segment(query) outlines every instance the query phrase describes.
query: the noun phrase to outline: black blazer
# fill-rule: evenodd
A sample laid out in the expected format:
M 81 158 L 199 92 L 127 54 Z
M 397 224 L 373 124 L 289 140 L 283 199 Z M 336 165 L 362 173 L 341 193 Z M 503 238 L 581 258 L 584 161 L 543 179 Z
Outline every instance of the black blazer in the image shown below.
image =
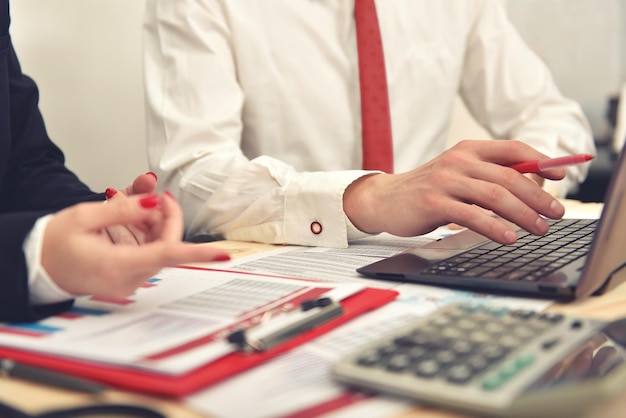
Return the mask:
M 89 200 L 102 200 L 104 196 L 93 192 L 65 167 L 63 153 L 49 139 L 38 106 L 38 91 L 34 82 L 22 73 L 9 33 L 9 0 L 0 0 L 0 321 L 28 321 L 51 315 L 68 308 L 72 302 L 44 306 L 30 307 L 28 300 L 27 271 L 22 246 L 25 238 L 38 218 L 78 202 Z

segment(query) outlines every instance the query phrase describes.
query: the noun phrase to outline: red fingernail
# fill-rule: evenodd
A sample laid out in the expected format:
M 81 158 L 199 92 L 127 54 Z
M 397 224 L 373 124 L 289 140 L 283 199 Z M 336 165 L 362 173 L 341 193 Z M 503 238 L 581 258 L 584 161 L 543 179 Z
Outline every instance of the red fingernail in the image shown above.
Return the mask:
M 214 260 L 217 261 L 229 261 L 231 258 L 229 254 L 220 254 L 216 256 Z
M 174 200 L 175 200 L 175 198 L 172 193 L 168 190 L 164 190 L 164 192 L 162 192 L 170 198 Z
M 106 199 L 109 199 L 113 197 L 117 192 L 117 190 L 112 188 L 107 188 L 105 192 Z
M 150 171 L 145 174 L 152 175 L 158 182 L 158 177 L 154 172 Z
M 147 208 L 155 208 L 158 204 L 158 196 L 156 195 L 150 195 L 150 196 L 142 198 L 139 202 L 142 207 Z

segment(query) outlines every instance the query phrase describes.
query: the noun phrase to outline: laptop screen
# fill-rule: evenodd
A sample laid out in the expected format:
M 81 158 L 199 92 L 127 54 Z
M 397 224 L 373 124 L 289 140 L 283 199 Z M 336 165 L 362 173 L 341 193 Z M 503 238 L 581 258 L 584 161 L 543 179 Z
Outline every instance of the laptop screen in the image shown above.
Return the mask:
M 626 149 L 622 149 L 619 160 L 614 170 L 607 192 L 602 213 L 580 282 L 576 292 L 577 297 L 589 295 L 597 291 L 601 293 L 612 288 L 626 280 Z

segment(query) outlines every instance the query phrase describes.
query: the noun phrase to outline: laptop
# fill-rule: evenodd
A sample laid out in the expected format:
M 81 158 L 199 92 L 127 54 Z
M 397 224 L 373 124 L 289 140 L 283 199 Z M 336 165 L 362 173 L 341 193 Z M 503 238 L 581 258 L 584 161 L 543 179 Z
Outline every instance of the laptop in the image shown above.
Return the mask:
M 361 275 L 378 279 L 442 286 L 487 293 L 540 297 L 562 300 L 570 300 L 606 292 L 626 280 L 626 147 L 622 151 L 615 168 L 605 198 L 600 219 L 564 219 L 551 222 L 550 231 L 544 236 L 535 236 L 521 229 L 517 231 L 519 240 L 513 245 L 501 245 L 473 231 L 466 230 L 390 257 L 357 269 Z

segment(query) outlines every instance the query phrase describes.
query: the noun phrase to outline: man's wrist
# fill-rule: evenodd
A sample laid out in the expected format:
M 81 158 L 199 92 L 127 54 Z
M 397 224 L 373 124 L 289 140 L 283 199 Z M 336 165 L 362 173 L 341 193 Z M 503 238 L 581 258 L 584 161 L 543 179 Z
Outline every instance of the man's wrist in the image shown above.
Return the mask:
M 371 216 L 370 214 L 376 203 L 372 195 L 373 183 L 376 177 L 384 173 L 376 173 L 368 174 L 357 179 L 346 188 L 343 198 L 344 211 L 349 222 L 353 226 L 359 231 L 366 234 L 375 234 L 383 231 L 374 231 L 370 230 L 371 226 L 369 220 Z

